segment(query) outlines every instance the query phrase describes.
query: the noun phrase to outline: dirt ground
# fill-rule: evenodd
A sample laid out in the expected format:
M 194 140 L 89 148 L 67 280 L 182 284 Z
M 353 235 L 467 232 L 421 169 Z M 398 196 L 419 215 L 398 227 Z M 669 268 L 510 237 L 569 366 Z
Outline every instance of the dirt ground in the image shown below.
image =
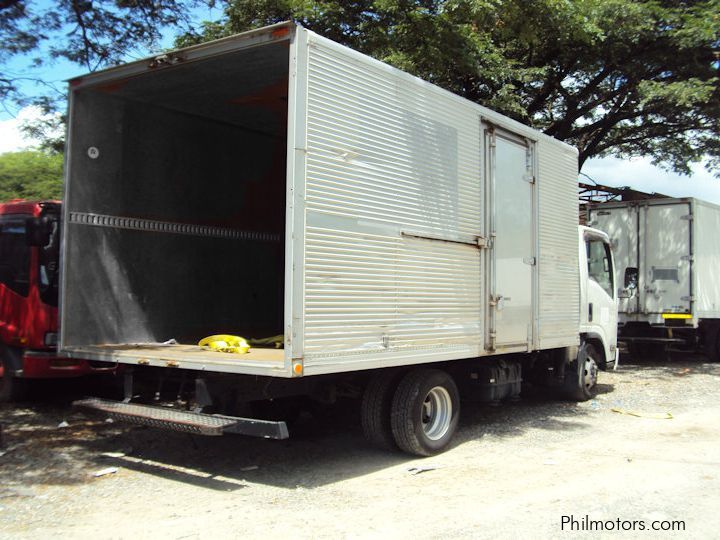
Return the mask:
M 374 450 L 365 444 L 352 408 L 323 421 L 304 416 L 288 441 L 279 442 L 240 437 L 204 438 L 88 419 L 70 408 L 70 400 L 84 390 L 75 384 L 55 385 L 36 403 L 0 407 L 4 443 L 0 450 L 0 538 L 263 538 L 279 536 L 294 538 L 532 538 L 716 538 L 720 529 L 720 365 L 707 363 L 702 357 L 676 356 L 650 363 L 626 363 L 616 372 L 602 373 L 599 397 L 583 404 L 559 402 L 536 396 L 498 406 L 463 404 L 461 427 L 451 450 L 437 457 L 422 459 Z M 587 532 L 588 520 L 602 521 L 603 532 Z M 117 472 L 95 477 L 94 473 L 113 467 Z M 675 527 L 675 532 L 653 531 L 652 527 Z

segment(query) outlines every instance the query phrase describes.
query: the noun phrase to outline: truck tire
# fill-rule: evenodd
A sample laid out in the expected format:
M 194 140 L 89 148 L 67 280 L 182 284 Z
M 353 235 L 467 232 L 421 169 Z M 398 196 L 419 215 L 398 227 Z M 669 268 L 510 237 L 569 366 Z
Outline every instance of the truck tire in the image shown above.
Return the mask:
M 402 372 L 392 371 L 381 371 L 372 377 L 365 388 L 362 399 L 361 408 L 361 425 L 366 440 L 374 446 L 387 450 L 398 450 L 393 434 L 391 420 L 391 414 L 393 398 Z
M 449 444 L 457 428 L 460 410 L 459 392 L 455 383 L 450 375 L 441 370 L 421 368 L 407 373 L 400 382 L 393 398 L 391 409 L 391 422 L 394 439 L 399 448 L 405 452 L 420 456 L 429 456 L 437 454 L 445 450 Z
M 0 366 L 0 403 L 14 402 L 22 400 L 26 398 L 28 389 L 27 381 L 14 376 L 14 369 L 10 360 L 6 357 L 7 351 L 3 350 Z
M 595 397 L 597 390 L 597 383 L 598 367 L 601 362 L 601 358 L 600 354 L 595 346 L 589 343 L 584 343 L 580 348 L 576 359 L 565 367 L 565 376 L 562 389 L 562 394 L 566 399 L 574 401 L 586 401 Z

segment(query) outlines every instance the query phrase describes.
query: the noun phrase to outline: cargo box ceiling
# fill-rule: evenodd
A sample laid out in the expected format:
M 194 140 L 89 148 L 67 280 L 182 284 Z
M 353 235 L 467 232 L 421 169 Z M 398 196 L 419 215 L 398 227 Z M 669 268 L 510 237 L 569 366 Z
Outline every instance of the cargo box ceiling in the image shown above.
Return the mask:
M 266 135 L 284 137 L 287 117 L 288 75 L 288 41 L 281 42 L 211 57 L 202 61 L 159 68 L 145 75 L 107 83 L 94 89 L 99 92 L 105 92 L 120 98 L 141 102 L 183 113 L 234 125 Z
M 71 311 L 65 314 L 65 344 L 156 342 L 174 338 L 183 343 L 192 343 L 209 334 L 228 333 L 260 338 L 283 333 L 285 194 L 289 54 L 287 40 L 190 61 L 158 65 L 132 77 L 109 77 L 96 84 L 83 84 L 73 92 L 67 197 L 68 227 L 74 227 L 65 252 L 73 272 L 65 277 Z

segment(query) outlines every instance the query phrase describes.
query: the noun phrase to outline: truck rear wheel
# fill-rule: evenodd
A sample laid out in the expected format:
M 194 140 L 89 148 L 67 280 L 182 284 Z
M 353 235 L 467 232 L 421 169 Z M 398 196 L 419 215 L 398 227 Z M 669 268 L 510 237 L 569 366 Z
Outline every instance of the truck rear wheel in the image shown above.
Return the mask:
M 391 422 L 394 439 L 400 449 L 408 453 L 420 456 L 429 456 L 442 452 L 449 444 L 457 428 L 460 409 L 459 393 L 456 385 L 450 375 L 443 371 L 435 369 L 416 369 L 406 374 L 400 382 L 393 398 L 391 410 Z
M 14 376 L 13 368 L 9 360 L 5 355 L 6 351 L 2 351 L 3 356 L 0 363 L 0 403 L 19 401 L 23 400 L 27 395 L 28 386 L 27 381 Z
M 393 398 L 398 385 L 398 379 L 402 372 L 392 371 L 382 371 L 375 374 L 368 383 L 364 391 L 361 406 L 361 422 L 364 435 L 368 442 L 377 447 L 388 450 L 397 450 L 397 445 L 394 438 L 391 423 L 391 413 Z
M 586 401 L 595 397 L 597 390 L 597 385 L 598 367 L 601 362 L 601 358 L 600 354 L 595 346 L 589 343 L 584 343 L 580 348 L 576 359 L 565 367 L 565 377 L 562 390 L 563 396 L 570 400 L 577 401 Z

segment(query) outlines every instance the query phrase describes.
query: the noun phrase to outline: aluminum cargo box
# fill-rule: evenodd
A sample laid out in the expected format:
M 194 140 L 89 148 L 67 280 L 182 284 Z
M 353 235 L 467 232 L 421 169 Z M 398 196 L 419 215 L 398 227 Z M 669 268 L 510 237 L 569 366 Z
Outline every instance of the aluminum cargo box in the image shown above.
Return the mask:
M 630 298 L 620 298 L 620 323 L 636 321 L 663 325 L 667 319 L 684 318 L 696 328 L 701 319 L 720 317 L 720 283 L 716 275 L 720 259 L 720 207 L 694 198 L 665 198 L 638 201 L 603 203 L 589 208 L 589 223 L 609 234 L 614 249 L 618 284 L 622 288 L 626 273 L 638 272 L 637 294 Z
M 281 24 L 72 80 L 66 193 L 61 348 L 67 355 L 130 363 L 286 377 L 348 371 L 578 345 L 579 293 L 577 238 L 577 153 L 574 148 L 396 69 L 291 24 Z M 251 355 L 224 355 L 199 349 L 193 343 L 211 332 L 252 337 L 284 335 L 283 350 L 254 348 Z M 182 345 L 159 345 L 173 337 Z

